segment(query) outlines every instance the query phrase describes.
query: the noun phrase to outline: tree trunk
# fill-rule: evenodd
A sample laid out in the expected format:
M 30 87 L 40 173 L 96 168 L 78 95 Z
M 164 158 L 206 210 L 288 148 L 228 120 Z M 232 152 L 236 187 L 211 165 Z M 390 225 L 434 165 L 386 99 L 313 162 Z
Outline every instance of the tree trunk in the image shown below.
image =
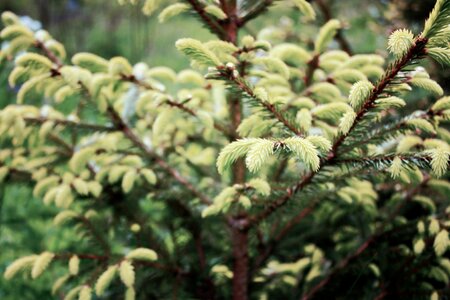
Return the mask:
M 248 252 L 248 229 L 233 228 L 232 232 L 233 238 L 233 255 L 234 259 L 233 274 L 233 281 L 232 285 L 233 297 L 234 300 L 244 300 L 248 299 L 248 267 L 249 263 Z
M 232 295 L 233 300 L 248 300 L 248 295 L 249 262 L 248 253 L 248 229 L 240 227 L 240 224 L 247 223 L 247 216 L 245 212 L 233 216 L 230 221 L 232 246 L 232 251 L 234 262 L 233 268 Z M 236 0 L 220 0 L 221 7 L 226 13 L 228 17 L 227 22 L 222 25 L 226 33 L 226 38 L 229 43 L 237 44 L 238 32 L 237 7 Z M 241 99 L 234 97 L 230 94 L 228 97 L 229 113 L 231 117 L 233 133 L 235 133 L 241 122 L 242 116 L 242 106 Z M 244 183 L 246 171 L 244 161 L 240 158 L 236 163 L 233 169 L 233 183 Z M 236 140 L 237 134 L 230 140 Z

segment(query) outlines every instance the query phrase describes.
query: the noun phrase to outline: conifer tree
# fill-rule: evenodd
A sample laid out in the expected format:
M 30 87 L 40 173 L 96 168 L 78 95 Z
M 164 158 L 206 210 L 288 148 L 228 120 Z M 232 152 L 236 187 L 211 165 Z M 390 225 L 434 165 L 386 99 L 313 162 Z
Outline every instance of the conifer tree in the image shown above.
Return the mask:
M 70 227 L 81 236 L 81 244 L 58 252 L 47 249 L 18 258 L 4 272 L 5 280 L 21 275 L 34 281 L 46 273 L 54 279 L 52 290 L 56 299 L 311 299 L 436 299 L 449 293 L 450 260 L 449 213 L 450 99 L 423 67 L 430 58 L 445 68 L 450 65 L 450 0 L 438 0 L 420 32 L 400 28 L 390 35 L 388 43 L 389 57 L 373 54 L 353 54 L 340 20 L 330 18 L 322 25 L 316 18 L 316 1 L 296 0 L 215 1 L 201 0 L 169 1 L 155 0 L 119 0 L 120 5 L 140 5 L 145 15 L 157 14 L 161 24 L 183 13 L 195 16 L 217 38 L 204 42 L 187 37 L 177 41 L 175 47 L 191 61 L 191 68 L 177 72 L 169 68 L 138 63 L 133 65 L 125 57 L 102 58 L 93 53 L 80 52 L 67 59 L 65 47 L 44 30 L 32 31 L 12 12 L 3 12 L 1 39 L 7 43 L 0 53 L 0 59 L 15 65 L 9 76 L 9 86 L 18 88 L 16 103 L 0 110 L 0 182 L 7 184 L 18 181 L 32 183 L 34 200 L 61 210 L 54 218 L 55 228 Z M 312 44 L 289 40 L 282 25 L 265 28 L 253 35 L 246 32 L 245 25 L 277 4 L 294 6 L 304 22 L 319 24 Z M 425 90 L 424 101 L 430 105 L 418 111 L 416 103 L 408 103 L 412 92 Z M 53 265 L 67 265 L 63 274 L 52 271 Z M 335 38 L 343 50 L 329 46 Z

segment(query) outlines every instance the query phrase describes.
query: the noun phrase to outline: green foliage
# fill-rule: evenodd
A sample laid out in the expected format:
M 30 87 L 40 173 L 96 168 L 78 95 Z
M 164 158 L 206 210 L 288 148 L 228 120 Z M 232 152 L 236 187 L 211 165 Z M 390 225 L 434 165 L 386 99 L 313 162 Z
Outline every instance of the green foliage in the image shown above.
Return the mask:
M 406 29 L 393 32 L 386 47 L 396 58 L 385 68 L 385 54 L 352 54 L 344 38 L 345 23 L 328 16 L 325 25 L 315 14 L 316 3 L 300 0 L 290 1 L 308 21 L 315 21 L 297 36 L 289 20 L 299 20 L 297 9 L 279 24 L 254 33 L 247 23 L 269 9 L 273 1 L 199 1 L 121 0 L 120 4 L 138 5 L 147 16 L 161 9 L 158 18 L 161 22 L 181 20 L 184 12 L 196 15 L 215 37 L 178 39 L 174 47 L 190 59 L 192 68 L 181 70 L 139 62 L 116 54 L 109 58 L 83 51 L 66 60 L 66 48 L 45 31 L 36 32 L 13 13 L 5 12 L 0 37 L 5 42 L 0 59 L 10 66 L 8 84 L 17 88 L 16 102 L 0 110 L 0 180 L 7 190 L 19 183 L 28 183 L 34 196 L 20 195 L 47 212 L 43 225 L 29 221 L 30 227 L 51 228 L 57 235 L 58 244 L 46 243 L 11 254 L 3 276 L 8 280 L 43 280 L 47 289 L 42 296 L 84 300 L 100 297 L 134 299 L 294 298 L 311 299 L 352 298 L 369 299 L 404 293 L 403 286 L 417 286 L 417 294 L 434 297 L 444 292 L 449 280 L 448 191 L 450 102 L 443 88 L 420 66 L 427 56 L 444 65 L 449 65 L 448 52 L 449 0 L 438 0 L 420 36 Z M 420 88 L 420 103 L 412 95 L 411 88 Z M 250 34 L 241 34 L 245 26 Z

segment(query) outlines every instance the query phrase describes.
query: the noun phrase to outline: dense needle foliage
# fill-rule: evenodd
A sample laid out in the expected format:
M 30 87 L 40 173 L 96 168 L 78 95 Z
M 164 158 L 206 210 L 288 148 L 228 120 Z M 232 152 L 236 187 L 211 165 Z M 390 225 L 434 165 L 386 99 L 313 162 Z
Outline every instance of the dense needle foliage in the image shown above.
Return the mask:
M 79 239 L 40 249 L 9 264 L 3 277 L 12 282 L 21 275 L 27 282 L 47 276 L 55 283 L 49 288 L 56 299 L 330 299 L 436 299 L 450 293 L 449 214 L 450 99 L 424 68 L 431 59 L 443 68 L 450 66 L 450 0 L 438 0 L 419 33 L 403 28 L 391 33 L 386 48 L 390 55 L 354 54 L 344 35 L 344 22 L 329 17 L 324 24 L 317 23 L 315 8 L 325 4 L 321 1 L 292 0 L 222 1 L 204 0 L 169 1 L 155 0 L 120 0 L 120 5 L 140 5 L 145 15 L 157 14 L 161 24 L 184 13 L 197 17 L 216 38 L 205 42 L 187 37 L 173 45 L 191 61 L 191 68 L 177 72 L 167 67 L 138 63 L 133 65 L 124 57 L 103 58 L 93 53 L 80 52 L 67 59 L 65 47 L 44 30 L 32 30 L 13 13 L 4 11 L 0 59 L 13 65 L 8 84 L 18 90 L 15 103 L 0 110 L 0 181 L 4 187 L 19 182 L 33 185 L 33 200 L 56 209 L 53 231 L 75 231 Z M 306 36 L 301 27 L 286 21 L 249 33 L 246 24 L 278 4 L 293 7 L 304 24 L 319 24 L 314 36 Z

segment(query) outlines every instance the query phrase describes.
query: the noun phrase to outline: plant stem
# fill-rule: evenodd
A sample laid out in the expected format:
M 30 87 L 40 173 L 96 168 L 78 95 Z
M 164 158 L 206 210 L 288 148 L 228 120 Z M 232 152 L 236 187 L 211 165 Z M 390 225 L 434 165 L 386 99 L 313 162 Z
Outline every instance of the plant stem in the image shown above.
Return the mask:
M 248 299 L 248 286 L 249 270 L 248 247 L 248 231 L 246 227 L 240 226 L 241 222 L 247 223 L 247 216 L 244 212 L 241 216 L 239 213 L 231 218 L 229 221 L 232 237 L 232 253 L 234 261 L 233 269 L 232 292 L 232 296 L 234 300 L 244 300 Z M 226 34 L 226 40 L 237 45 L 238 29 L 237 4 L 236 0 L 230 0 L 228 1 L 221 1 L 221 8 L 224 10 L 228 17 L 226 21 L 222 26 Z M 242 106 L 241 99 L 230 93 L 228 97 L 229 113 L 232 119 L 232 131 L 234 135 L 231 140 L 238 138 L 237 129 L 242 120 Z M 241 158 L 234 166 L 233 171 L 233 183 L 245 183 L 246 170 L 244 162 Z
M 243 300 L 248 299 L 248 281 L 249 269 L 248 246 L 248 230 L 237 227 L 233 227 L 232 230 L 233 241 L 232 239 L 233 247 L 233 255 L 234 259 L 232 288 L 233 292 L 233 300 Z
M 394 219 L 398 214 L 403 206 L 408 202 L 427 184 L 430 179 L 429 175 L 426 175 L 420 185 L 412 189 L 407 192 L 403 201 L 398 204 L 396 208 L 393 209 L 386 220 L 375 229 L 375 233 L 368 238 L 357 250 L 336 265 L 329 274 L 303 296 L 300 300 L 309 300 L 331 281 L 332 278 L 341 270 L 347 267 L 349 263 L 356 259 L 369 248 L 369 246 L 376 242 L 383 234 L 383 231 L 388 224 L 391 224 Z

